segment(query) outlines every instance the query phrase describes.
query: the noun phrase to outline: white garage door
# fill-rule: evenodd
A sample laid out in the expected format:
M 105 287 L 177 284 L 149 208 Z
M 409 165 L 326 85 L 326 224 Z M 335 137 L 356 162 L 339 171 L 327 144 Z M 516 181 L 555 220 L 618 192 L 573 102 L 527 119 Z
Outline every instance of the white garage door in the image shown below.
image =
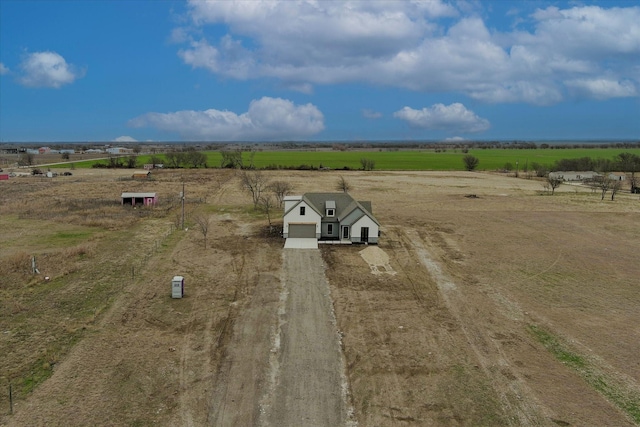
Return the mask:
M 316 238 L 316 224 L 290 224 L 289 229 L 288 238 Z

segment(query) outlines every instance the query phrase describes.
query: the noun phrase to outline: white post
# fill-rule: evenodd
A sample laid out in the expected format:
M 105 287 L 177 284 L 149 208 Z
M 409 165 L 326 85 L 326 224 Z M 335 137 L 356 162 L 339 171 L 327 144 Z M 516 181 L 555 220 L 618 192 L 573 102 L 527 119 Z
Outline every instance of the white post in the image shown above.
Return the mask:
M 182 230 L 186 229 L 185 228 L 184 222 L 185 220 L 185 189 L 184 180 L 183 183 L 183 188 L 181 193 L 182 205 L 182 218 L 181 222 Z

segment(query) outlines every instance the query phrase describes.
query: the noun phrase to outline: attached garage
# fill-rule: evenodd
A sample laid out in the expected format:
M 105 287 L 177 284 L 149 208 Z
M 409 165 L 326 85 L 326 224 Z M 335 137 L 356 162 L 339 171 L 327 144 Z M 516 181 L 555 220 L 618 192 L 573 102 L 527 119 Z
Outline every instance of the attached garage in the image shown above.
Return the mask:
M 316 224 L 289 224 L 289 229 L 288 238 L 316 238 Z

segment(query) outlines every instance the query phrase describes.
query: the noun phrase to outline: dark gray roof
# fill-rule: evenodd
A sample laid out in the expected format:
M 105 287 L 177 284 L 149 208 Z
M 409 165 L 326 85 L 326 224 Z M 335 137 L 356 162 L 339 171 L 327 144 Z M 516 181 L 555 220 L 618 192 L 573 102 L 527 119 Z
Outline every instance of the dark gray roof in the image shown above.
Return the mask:
M 323 221 L 330 221 L 334 220 L 341 221 L 355 210 L 360 209 L 365 214 L 378 224 L 376 219 L 371 212 L 371 201 L 361 202 L 356 201 L 347 193 L 342 192 L 340 193 L 307 193 L 303 195 L 303 199 L 316 210 L 321 214 Z M 325 216 L 327 207 L 331 208 L 335 205 L 336 213 L 335 217 L 329 218 Z M 360 215 L 357 219 L 361 217 Z

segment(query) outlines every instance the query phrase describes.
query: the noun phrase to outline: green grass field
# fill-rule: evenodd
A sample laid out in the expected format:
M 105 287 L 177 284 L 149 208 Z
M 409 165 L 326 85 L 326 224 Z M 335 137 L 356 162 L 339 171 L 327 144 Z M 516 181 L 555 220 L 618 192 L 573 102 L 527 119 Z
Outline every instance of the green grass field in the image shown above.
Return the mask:
M 365 158 L 375 161 L 375 170 L 426 170 L 435 171 L 464 169 L 462 158 L 467 154 L 475 155 L 479 160 L 478 170 L 494 170 L 503 169 L 508 162 L 515 168 L 517 163 L 521 171 L 535 162 L 550 167 L 558 160 L 589 157 L 593 159 L 604 158 L 613 159 L 620 153 L 627 152 L 640 155 L 640 149 L 597 148 L 589 149 L 558 148 L 556 149 L 470 149 L 468 153 L 464 153 L 460 150 L 449 150 L 442 152 L 431 150 L 383 151 L 260 151 L 255 153 L 253 161 L 256 168 L 275 166 L 286 168 L 304 165 L 315 168 L 324 167 L 335 169 L 349 168 L 354 169 L 361 169 L 360 159 Z M 208 167 L 219 167 L 222 159 L 220 152 L 209 150 L 206 154 Z M 75 167 L 82 168 L 91 167 L 96 161 L 75 162 Z M 137 164 L 142 165 L 150 162 L 150 155 L 140 155 Z M 245 152 L 244 157 L 245 166 L 249 164 L 249 153 Z M 58 167 L 69 167 L 62 165 Z

